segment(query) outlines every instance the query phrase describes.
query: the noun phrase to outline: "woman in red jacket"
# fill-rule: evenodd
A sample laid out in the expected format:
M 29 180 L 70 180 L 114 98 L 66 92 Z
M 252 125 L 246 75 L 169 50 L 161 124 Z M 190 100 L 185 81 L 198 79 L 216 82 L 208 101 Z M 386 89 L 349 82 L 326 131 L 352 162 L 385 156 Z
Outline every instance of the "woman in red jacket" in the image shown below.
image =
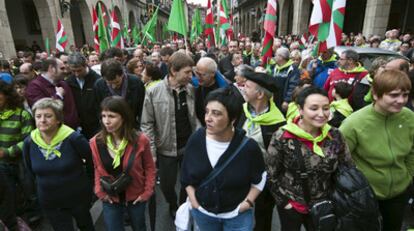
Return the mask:
M 155 167 L 150 150 L 149 139 L 142 133 L 135 130 L 133 117 L 128 105 L 121 97 L 113 96 L 104 99 L 101 104 L 101 113 L 102 129 L 96 136 L 91 139 L 90 145 L 92 150 L 95 167 L 95 192 L 98 197 L 103 203 L 103 210 L 104 218 L 107 230 L 124 230 L 123 216 L 125 209 L 131 219 L 131 226 L 134 231 L 142 230 L 146 230 L 145 221 L 145 211 L 146 201 L 149 199 L 153 192 L 155 177 Z

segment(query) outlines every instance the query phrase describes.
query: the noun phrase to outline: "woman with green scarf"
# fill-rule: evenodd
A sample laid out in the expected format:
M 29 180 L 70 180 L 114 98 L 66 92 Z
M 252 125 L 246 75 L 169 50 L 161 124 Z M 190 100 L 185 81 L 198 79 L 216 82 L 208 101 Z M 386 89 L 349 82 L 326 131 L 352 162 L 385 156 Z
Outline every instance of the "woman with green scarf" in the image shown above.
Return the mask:
M 343 137 L 336 128 L 332 128 L 327 124 L 330 114 L 330 108 L 328 96 L 324 90 L 314 87 L 309 87 L 302 90 L 296 99 L 300 115 L 274 133 L 269 146 L 268 151 L 265 155 L 265 160 L 268 176 L 269 188 L 276 201 L 278 208 L 282 231 L 286 230 L 291 231 L 300 230 L 303 224 L 307 230 L 315 230 L 309 215 L 309 208 L 316 202 L 327 199 L 329 190 L 332 186 L 331 180 L 331 176 L 335 171 L 339 163 L 347 165 L 353 164 L 347 147 Z M 307 185 L 304 186 L 297 170 L 301 170 L 300 159 L 303 159 L 304 164 L 307 175 Z M 304 198 L 304 187 L 306 187 L 310 195 L 308 200 Z
M 95 192 L 97 196 L 103 203 L 103 212 L 106 229 L 120 231 L 124 230 L 124 212 L 127 211 L 131 220 L 131 226 L 134 231 L 146 231 L 145 218 L 145 210 L 147 202 L 153 193 L 155 181 L 155 165 L 151 153 L 149 140 L 146 135 L 135 130 L 133 115 L 128 104 L 122 97 L 116 96 L 104 98 L 101 104 L 101 117 L 102 129 L 96 136 L 91 139 L 90 144 L 92 150 L 95 167 Z M 103 186 L 108 182 L 113 181 L 120 178 L 123 173 L 129 174 L 131 180 L 125 184 L 125 189 L 115 191 Z M 104 180 L 108 178 L 112 180 Z
M 63 105 L 62 101 L 50 98 L 42 98 L 33 105 L 32 109 L 35 119 L 36 129 L 31 132 L 24 142 L 23 148 L 24 162 L 27 169 L 36 180 L 38 197 L 40 205 L 51 225 L 55 231 L 64 230 L 74 230 L 73 219 L 74 219 L 79 230 L 89 231 L 94 230 L 92 219 L 89 211 L 91 203 L 92 193 L 92 185 L 93 165 L 91 151 L 89 147 L 88 142 L 80 133 L 76 132 L 71 128 L 63 124 Z

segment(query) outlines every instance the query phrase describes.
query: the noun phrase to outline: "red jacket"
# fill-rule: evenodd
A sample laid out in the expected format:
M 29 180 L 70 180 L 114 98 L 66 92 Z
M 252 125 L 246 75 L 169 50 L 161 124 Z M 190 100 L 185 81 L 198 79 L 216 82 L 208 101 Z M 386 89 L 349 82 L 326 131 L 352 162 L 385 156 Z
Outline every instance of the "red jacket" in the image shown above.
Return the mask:
M 347 83 L 355 86 L 356 82 L 357 81 L 353 82 L 356 76 L 360 80 L 365 77 L 368 73 L 368 71 L 364 68 L 361 66 L 359 66 L 350 71 L 346 71 L 342 70 L 339 68 L 334 69 L 329 75 L 329 76 L 325 83 L 323 88 L 327 91 L 328 91 L 329 101 L 333 101 L 332 91 L 334 87 L 337 82 L 347 82 Z
M 144 201 L 147 201 L 153 193 L 154 189 L 156 171 L 150 148 L 149 139 L 142 133 L 138 134 L 137 142 L 138 146 L 136 155 L 132 166 L 128 172 L 133 179 L 131 183 L 126 190 L 126 201 L 135 201 L 140 195 Z M 109 176 L 102 163 L 98 149 L 95 135 L 90 142 L 95 168 L 95 193 L 99 199 L 103 199 L 107 194 L 102 189 L 100 182 L 100 176 Z M 122 165 L 124 170 L 127 167 L 128 161 L 132 151 L 133 145 L 128 144 L 125 151 Z M 119 202 L 119 197 L 111 197 L 111 200 L 115 202 Z

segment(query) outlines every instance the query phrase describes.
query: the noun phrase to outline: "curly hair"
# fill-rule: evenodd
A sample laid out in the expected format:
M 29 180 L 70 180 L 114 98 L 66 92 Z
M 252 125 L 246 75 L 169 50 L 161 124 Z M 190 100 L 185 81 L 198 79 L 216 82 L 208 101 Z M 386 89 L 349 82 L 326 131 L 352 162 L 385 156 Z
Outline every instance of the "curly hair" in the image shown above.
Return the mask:
M 4 95 L 6 99 L 6 103 L 5 108 L 11 109 L 22 108 L 23 106 L 23 99 L 22 97 L 18 95 L 17 91 L 15 89 L 13 84 L 9 84 L 1 80 L 0 81 L 0 93 L 4 94 Z

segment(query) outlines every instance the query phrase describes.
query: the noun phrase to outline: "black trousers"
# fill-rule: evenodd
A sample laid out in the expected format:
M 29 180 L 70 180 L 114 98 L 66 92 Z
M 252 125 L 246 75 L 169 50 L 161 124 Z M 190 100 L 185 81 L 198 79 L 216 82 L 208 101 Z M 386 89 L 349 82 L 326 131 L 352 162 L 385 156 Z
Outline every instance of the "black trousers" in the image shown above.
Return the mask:
M 91 215 L 89 211 L 90 206 L 87 204 L 80 204 L 70 208 L 44 208 L 44 212 L 54 230 L 55 231 L 75 231 L 73 223 L 73 218 L 75 219 L 78 229 L 82 231 L 95 231 Z
M 254 230 L 257 231 L 271 231 L 271 230 L 273 211 L 275 205 L 275 201 L 269 190 L 267 186 L 265 186 L 263 190 L 259 195 L 256 200 L 255 207 L 255 225 Z
M 161 189 L 166 200 L 169 204 L 171 210 L 177 210 L 179 205 L 185 201 L 186 195 L 185 190 L 181 188 L 179 198 L 179 203 L 177 203 L 177 195 L 175 189 L 177 178 L 178 172 L 181 166 L 182 159 L 184 150 L 184 148 L 178 151 L 177 157 L 172 157 L 160 155 L 157 156 L 158 161 L 159 165 L 159 169 L 160 183 Z
M 404 217 L 405 208 L 406 208 L 408 200 L 408 192 L 406 191 L 390 199 L 384 200 L 378 200 L 379 207 L 383 220 L 383 230 L 386 231 L 400 231 Z
M 308 231 L 314 231 L 311 218 L 309 215 L 305 214 L 298 213 L 295 209 L 291 208 L 292 209 L 284 209 L 283 207 L 279 206 L 277 206 L 281 225 L 281 231 L 299 231 L 301 230 L 301 226 L 304 225 L 305 229 Z

